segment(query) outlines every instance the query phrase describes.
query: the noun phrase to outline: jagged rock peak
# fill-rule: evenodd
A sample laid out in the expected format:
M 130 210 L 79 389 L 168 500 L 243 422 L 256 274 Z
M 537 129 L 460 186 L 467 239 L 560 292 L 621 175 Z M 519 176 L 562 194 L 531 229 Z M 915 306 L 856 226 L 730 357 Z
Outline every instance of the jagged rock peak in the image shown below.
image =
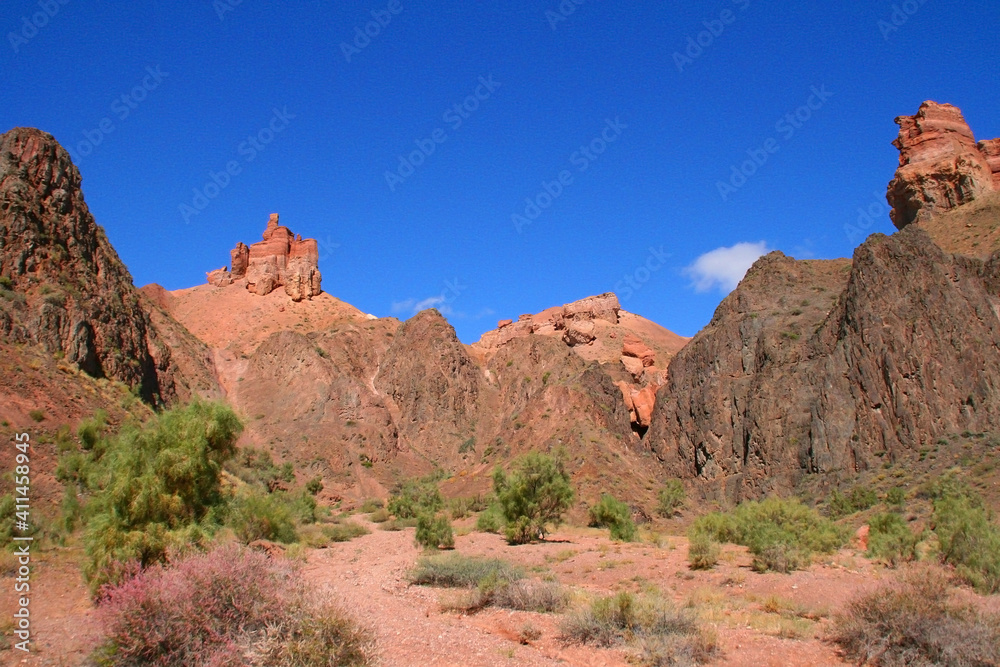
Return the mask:
M 294 302 L 308 299 L 321 293 L 321 275 L 318 269 L 318 242 L 314 239 L 302 239 L 301 235 L 294 235 L 289 228 L 279 224 L 279 217 L 276 213 L 270 215 L 262 240 L 249 246 L 239 241 L 231 253 L 231 270 L 226 267 L 207 273 L 208 282 L 217 286 L 223 286 L 240 283 L 253 293 L 263 296 L 282 286 Z
M 914 222 L 919 222 L 935 212 L 948 210 L 978 198 L 985 192 L 1000 189 L 1000 139 L 976 142 L 972 131 L 958 108 L 952 105 L 925 101 L 914 116 L 900 116 L 894 120 L 900 127 L 899 135 L 892 143 L 900 152 L 899 167 L 888 187 L 887 200 L 891 207 L 890 217 L 898 230 Z
M 134 388 L 150 403 L 168 402 L 175 397 L 174 368 L 169 354 L 142 306 L 130 274 L 89 211 L 80 188 L 81 177 L 68 152 L 49 134 L 34 128 L 15 128 L 0 136 L 0 274 L 4 299 L 0 299 L 0 337 L 10 342 L 35 344 L 66 359 L 91 376 L 114 378 Z

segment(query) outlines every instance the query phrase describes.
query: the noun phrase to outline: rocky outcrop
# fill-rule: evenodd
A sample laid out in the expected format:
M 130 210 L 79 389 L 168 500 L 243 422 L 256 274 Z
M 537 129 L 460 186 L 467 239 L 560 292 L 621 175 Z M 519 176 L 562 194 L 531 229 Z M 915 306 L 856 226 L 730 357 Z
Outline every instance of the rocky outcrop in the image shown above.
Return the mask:
M 916 115 L 895 118 L 901 130 L 893 144 L 900 152 L 898 170 L 888 187 L 887 200 L 891 208 L 890 217 L 898 230 L 914 222 L 919 222 L 936 212 L 945 211 L 977 199 L 985 192 L 1000 189 L 1000 142 L 993 140 L 977 143 L 960 110 L 955 106 L 928 101 L 921 105 Z
M 223 268 L 207 273 L 208 283 L 218 286 L 224 286 L 236 283 L 242 284 L 251 292 L 261 296 L 268 294 L 280 287 L 296 302 L 311 298 L 321 293 L 321 275 L 318 269 L 318 245 L 316 239 L 303 239 L 293 234 L 290 229 L 279 224 L 279 214 L 271 214 L 261 241 L 248 247 L 240 241 L 231 252 L 231 269 Z
M 843 261 L 796 261 L 775 252 L 757 261 L 738 288 L 721 303 L 712 321 L 672 360 L 667 387 L 661 388 L 645 443 L 666 463 L 668 474 L 699 479 L 718 496 L 735 499 L 792 490 L 806 473 L 828 473 L 845 478 L 893 459 L 902 452 L 925 446 L 947 432 L 994 430 L 1000 423 L 1000 337 L 999 299 L 1000 255 L 986 262 L 943 252 L 919 226 L 911 226 L 890 237 L 876 234 L 856 250 L 852 266 Z
M 155 404 L 174 399 L 174 369 L 169 348 L 161 342 L 123 263 L 90 213 L 80 188 L 81 178 L 68 153 L 49 134 L 30 128 L 17 128 L 0 136 L 0 275 L 3 281 L 0 303 L 0 334 L 10 341 L 41 344 L 48 352 L 63 356 L 91 376 L 117 379 L 135 389 L 148 403 Z

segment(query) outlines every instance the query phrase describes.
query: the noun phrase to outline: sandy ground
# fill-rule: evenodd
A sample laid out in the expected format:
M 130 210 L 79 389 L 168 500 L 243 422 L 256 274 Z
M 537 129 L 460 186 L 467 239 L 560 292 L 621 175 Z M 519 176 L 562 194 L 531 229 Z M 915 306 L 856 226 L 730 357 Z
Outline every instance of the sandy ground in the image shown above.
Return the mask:
M 471 519 L 457 524 L 456 552 L 466 555 L 498 556 L 524 566 L 529 576 L 555 579 L 571 590 L 578 602 L 591 594 L 657 590 L 680 606 L 694 608 L 706 626 L 715 631 L 721 651 L 714 665 L 844 665 L 835 646 L 824 640 L 833 614 L 855 593 L 893 574 L 848 548 L 816 562 L 809 569 L 788 575 L 753 573 L 744 547 L 726 546 L 718 566 L 709 572 L 693 572 L 686 566 L 687 546 L 683 537 L 665 537 L 643 543 L 621 544 L 610 541 L 602 530 L 569 527 L 556 531 L 547 542 L 511 548 L 497 535 L 467 532 Z M 557 665 L 602 666 L 629 665 L 629 648 L 613 650 L 565 644 L 558 639 L 560 615 L 490 609 L 469 615 L 443 609 L 453 591 L 408 585 L 407 573 L 423 553 L 413 544 L 413 529 L 389 533 L 357 516 L 373 532 L 348 542 L 308 551 L 301 572 L 319 590 L 328 590 L 347 612 L 376 635 L 381 666 L 442 665 Z M 79 549 L 55 549 L 36 555 L 31 609 L 36 642 L 30 655 L 7 649 L 0 652 L 0 664 L 81 665 L 101 632 L 78 570 Z M 3 578 L 2 619 L 8 619 L 13 608 L 13 578 Z M 541 635 L 523 643 L 522 630 L 530 626 Z M 4 635 L 10 636 L 9 622 L 4 621 Z

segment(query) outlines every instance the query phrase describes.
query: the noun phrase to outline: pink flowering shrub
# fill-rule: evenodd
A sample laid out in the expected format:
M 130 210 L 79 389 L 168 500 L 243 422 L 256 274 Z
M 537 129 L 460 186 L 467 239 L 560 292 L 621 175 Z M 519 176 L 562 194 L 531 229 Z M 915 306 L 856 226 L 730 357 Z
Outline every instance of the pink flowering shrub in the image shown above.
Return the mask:
M 332 606 L 311 601 L 294 569 L 285 561 L 274 561 L 262 553 L 233 545 L 189 557 L 168 565 L 151 567 L 118 585 L 102 588 L 99 608 L 105 627 L 105 640 L 94 655 L 97 664 L 111 666 L 189 666 L 222 667 L 249 665 L 367 665 L 371 659 L 372 643 L 367 633 L 359 629 Z

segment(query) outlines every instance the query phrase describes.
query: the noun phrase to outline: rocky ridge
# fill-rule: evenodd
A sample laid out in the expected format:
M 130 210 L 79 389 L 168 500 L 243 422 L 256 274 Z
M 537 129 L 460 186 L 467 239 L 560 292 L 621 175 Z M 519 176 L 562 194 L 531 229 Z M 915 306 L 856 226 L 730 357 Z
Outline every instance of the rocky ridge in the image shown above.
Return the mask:
M 177 397 L 176 372 L 169 347 L 160 338 L 133 285 L 130 274 L 89 211 L 82 195 L 80 174 L 67 153 L 51 135 L 32 128 L 16 128 L 0 136 L 0 301 L 0 332 L 7 342 L 40 344 L 48 353 L 58 355 L 93 377 L 114 379 L 125 383 L 151 404 L 169 402 Z

